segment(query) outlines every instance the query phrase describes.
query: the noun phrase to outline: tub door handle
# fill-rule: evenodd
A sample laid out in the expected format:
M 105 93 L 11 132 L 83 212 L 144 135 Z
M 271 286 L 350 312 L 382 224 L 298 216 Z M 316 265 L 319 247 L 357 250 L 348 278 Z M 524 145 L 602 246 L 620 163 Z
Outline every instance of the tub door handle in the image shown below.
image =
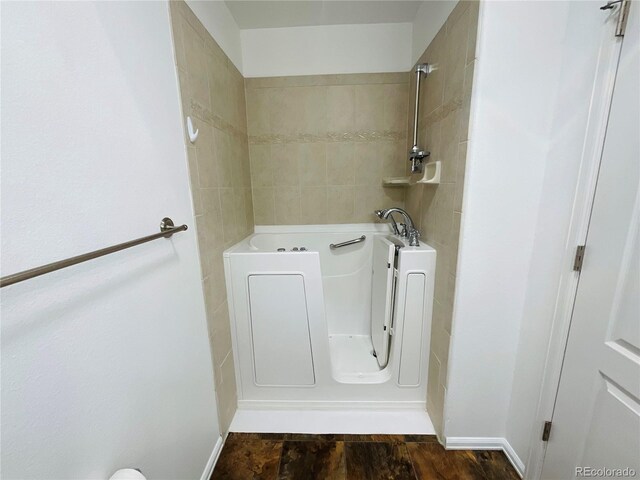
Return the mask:
M 366 237 L 367 236 L 363 235 L 361 237 L 343 242 L 335 244 L 330 244 L 329 246 L 331 250 L 359 243 L 365 241 Z

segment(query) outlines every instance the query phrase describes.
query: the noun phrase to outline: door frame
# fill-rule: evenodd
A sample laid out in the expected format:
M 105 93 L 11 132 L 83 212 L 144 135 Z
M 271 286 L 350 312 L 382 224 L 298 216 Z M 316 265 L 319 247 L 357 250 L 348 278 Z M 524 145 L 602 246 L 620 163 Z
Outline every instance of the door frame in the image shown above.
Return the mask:
M 541 441 L 545 421 L 552 421 L 560 380 L 566 345 L 568 341 L 574 303 L 579 283 L 580 273 L 573 270 L 577 245 L 585 245 L 593 205 L 613 94 L 623 37 L 615 37 L 611 28 L 612 41 L 607 44 L 607 40 L 604 36 L 601 48 L 608 49 L 608 59 L 601 62 L 598 66 L 591 97 L 591 106 L 576 184 L 575 193 L 562 262 L 563 267 L 550 328 L 549 339 L 534 426 L 531 433 L 529 454 L 527 459 L 524 478 L 536 480 L 540 479 L 548 442 Z M 593 3 L 594 9 L 599 7 L 599 3 Z

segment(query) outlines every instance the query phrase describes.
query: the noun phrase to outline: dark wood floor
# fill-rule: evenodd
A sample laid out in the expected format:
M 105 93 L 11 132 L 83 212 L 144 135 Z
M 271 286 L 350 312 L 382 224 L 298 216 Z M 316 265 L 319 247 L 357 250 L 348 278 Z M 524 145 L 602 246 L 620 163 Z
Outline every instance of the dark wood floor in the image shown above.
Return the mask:
M 211 478 L 213 480 L 231 479 L 244 480 L 256 479 L 265 480 L 277 479 L 284 480 L 395 480 L 438 479 L 519 480 L 519 477 L 503 453 L 499 451 L 444 450 L 433 435 L 325 435 L 230 433 Z

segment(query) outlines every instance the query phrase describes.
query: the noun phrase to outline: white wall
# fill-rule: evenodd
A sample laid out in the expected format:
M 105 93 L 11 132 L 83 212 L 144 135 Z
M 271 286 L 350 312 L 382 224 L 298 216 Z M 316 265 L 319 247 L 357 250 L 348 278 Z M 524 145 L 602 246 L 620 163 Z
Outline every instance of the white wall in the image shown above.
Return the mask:
M 220 0 L 215 1 L 207 0 L 186 0 L 187 4 L 239 71 L 243 74 L 243 63 L 240 31 L 235 20 L 224 1 Z
M 283 76 L 348 73 L 368 73 L 408 71 L 433 39 L 457 3 L 456 0 L 433 1 L 423 2 L 412 23 L 341 25 L 254 29 L 240 30 L 224 1 L 187 0 L 186 2 L 241 73 L 246 77 Z
M 425 1 L 420 6 L 413 21 L 412 28 L 412 50 L 411 65 L 415 64 L 434 38 L 453 10 L 458 2 L 455 0 L 443 0 L 439 1 Z
M 477 63 L 474 83 L 462 222 L 447 393 L 445 401 L 445 437 L 505 437 L 520 330 L 527 292 L 531 287 L 528 280 L 546 165 L 550 165 L 561 160 L 548 157 L 552 140 L 553 115 L 559 92 L 559 81 L 569 7 L 569 2 L 482 2 L 480 14 Z
M 589 174 L 584 165 L 589 155 L 598 155 L 593 146 L 602 112 L 606 111 L 605 97 L 611 76 L 606 68 L 616 41 L 612 31 L 615 19 L 587 2 L 483 2 L 481 6 L 478 45 L 479 51 L 474 86 L 458 271 L 447 396 L 445 403 L 445 436 L 450 439 L 498 438 L 505 438 L 521 462 L 527 461 L 538 428 L 536 416 L 546 355 L 561 281 L 571 275 L 571 258 L 565 251 L 578 243 L 571 239 L 571 217 L 575 206 L 578 178 Z
M 564 310 L 563 299 L 558 292 L 576 273 L 572 271 L 572 251 L 580 241 L 572 237 L 584 228 L 578 222 L 572 223 L 573 210 L 580 211 L 581 197 L 576 198 L 578 179 L 592 174 L 589 164 L 602 150 L 596 146 L 601 140 L 610 98 L 612 75 L 610 66 L 615 65 L 618 40 L 614 35 L 615 16 L 602 11 L 590 2 L 571 2 L 566 38 L 562 48 L 563 59 L 558 100 L 555 107 L 551 140 L 535 231 L 534 248 L 531 259 L 513 382 L 506 436 L 513 448 L 524 461 L 529 456 L 530 440 L 536 438 L 542 426 L 542 421 L 536 422 L 536 414 L 550 334 L 556 310 L 560 314 Z
M 412 65 L 411 59 L 412 23 L 393 24 L 339 25 L 241 30 L 244 77 L 292 76 L 301 75 L 394 72 L 408 71 Z
M 141 468 L 148 478 L 199 478 L 218 438 L 214 388 L 194 228 L 188 231 L 2 289 L 2 413 L 2 478 L 107 478 L 115 469 L 131 466 Z M 117 2 L 39 3 L 17 2 L 2 4 L 2 245 L 2 276 L 11 273 L 156 232 L 162 216 L 192 225 L 192 211 L 167 4 L 163 2 Z

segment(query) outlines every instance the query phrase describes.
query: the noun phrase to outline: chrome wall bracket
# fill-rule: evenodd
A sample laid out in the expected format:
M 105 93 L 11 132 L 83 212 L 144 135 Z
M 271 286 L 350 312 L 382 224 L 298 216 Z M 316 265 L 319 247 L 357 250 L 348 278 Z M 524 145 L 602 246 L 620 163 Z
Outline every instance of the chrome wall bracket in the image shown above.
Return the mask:
M 172 236 L 175 231 L 175 227 L 174 223 L 171 218 L 167 217 L 164 217 L 161 222 L 160 225 L 160 231 L 162 232 L 166 232 L 169 234 L 166 236 Z
M 427 75 L 432 72 L 433 68 L 430 64 L 417 64 L 415 70 L 416 73 L 421 73 L 425 75 Z

